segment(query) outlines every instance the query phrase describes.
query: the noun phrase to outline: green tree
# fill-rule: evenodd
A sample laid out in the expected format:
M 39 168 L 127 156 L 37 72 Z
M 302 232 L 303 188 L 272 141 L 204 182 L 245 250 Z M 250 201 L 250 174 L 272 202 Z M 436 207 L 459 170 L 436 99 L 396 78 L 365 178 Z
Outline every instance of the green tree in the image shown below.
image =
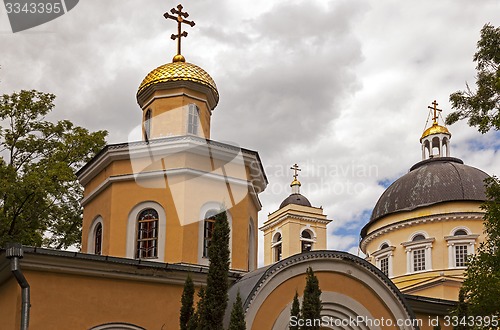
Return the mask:
M 446 124 L 452 124 L 459 120 L 467 118 L 470 126 L 477 127 L 480 132 L 484 133 L 493 128 L 499 131 L 500 127 L 500 27 L 495 27 L 490 24 L 486 24 L 482 29 L 480 35 L 480 39 L 477 43 L 477 51 L 472 60 L 477 63 L 476 66 L 477 73 L 476 80 L 476 90 L 472 91 L 467 83 L 465 91 L 459 91 L 450 95 L 450 100 L 452 107 L 455 111 L 449 114 L 446 119 Z
M 319 282 L 313 271 L 311 267 L 308 267 L 306 274 L 306 285 L 304 291 L 301 314 L 305 324 L 300 330 L 319 330 L 320 326 L 314 323 L 321 319 L 322 303 L 320 299 L 321 293 L 319 286 Z
M 91 133 L 86 129 L 75 125 L 66 119 L 53 123 L 44 119 L 54 107 L 55 95 L 34 91 L 23 91 L 0 97 L 0 247 L 13 240 L 27 245 L 63 248 L 80 243 L 81 235 L 82 210 L 80 202 L 83 196 L 83 191 L 74 173 L 104 147 L 107 132 L 99 131 Z
M 468 317 L 468 305 L 466 301 L 465 300 L 465 292 L 463 288 L 461 288 L 459 292 L 459 300 L 455 311 L 454 312 L 458 319 L 456 323 L 459 323 L 452 328 L 455 330 L 467 330 L 469 329 L 467 317 Z
M 475 255 L 470 258 L 463 285 L 460 298 L 467 302 L 467 311 L 469 315 L 478 316 L 491 316 L 495 315 L 500 319 L 500 276 L 500 182 L 497 177 L 492 177 L 487 180 L 486 194 L 489 199 L 481 206 L 485 210 L 484 223 L 486 238 L 485 242 L 481 244 Z
M 301 319 L 300 318 L 300 305 L 298 297 L 298 292 L 296 291 L 292 304 L 290 314 L 290 318 L 294 317 L 297 320 Z M 299 330 L 299 329 L 298 325 L 294 326 L 290 325 L 289 329 L 292 330 Z
M 197 303 L 197 307 L 196 311 L 189 320 L 187 325 L 187 329 L 190 330 L 198 330 L 202 329 L 202 326 L 200 322 L 200 315 L 204 308 L 203 304 L 205 295 L 205 288 L 203 287 L 202 286 L 198 292 L 198 295 L 199 299 Z
M 181 300 L 180 319 L 180 330 L 188 330 L 188 324 L 190 320 L 194 314 L 194 285 L 192 280 L 189 274 L 185 282 Z
M 438 325 L 433 327 L 433 330 L 441 330 L 441 326 L 439 322 L 438 321 Z
M 230 230 L 225 210 L 215 216 L 215 222 L 210 245 L 208 250 L 209 262 L 209 270 L 208 270 L 206 291 L 203 303 L 203 308 L 200 314 L 200 324 L 203 330 L 218 330 L 223 329 L 223 321 L 228 299 L 229 246 L 229 240 Z
M 246 330 L 245 316 L 243 308 L 243 305 L 239 290 L 238 290 L 236 298 L 236 300 L 233 305 L 231 313 L 230 322 L 228 330 Z

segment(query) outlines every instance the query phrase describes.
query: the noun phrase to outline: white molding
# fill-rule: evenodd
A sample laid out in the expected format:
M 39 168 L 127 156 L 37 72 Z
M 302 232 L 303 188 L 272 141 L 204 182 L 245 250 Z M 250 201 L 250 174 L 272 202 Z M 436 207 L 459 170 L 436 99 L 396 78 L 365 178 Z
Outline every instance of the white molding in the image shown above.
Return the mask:
M 153 201 L 146 201 L 138 204 L 129 212 L 127 226 L 126 258 L 135 259 L 136 246 L 137 234 L 137 224 L 138 216 L 143 210 L 151 208 L 158 212 L 159 219 L 158 220 L 158 257 L 154 259 L 144 259 L 148 261 L 159 262 L 165 262 L 166 230 L 167 232 L 166 219 L 166 213 L 162 206 L 158 203 Z
M 207 100 L 190 94 L 188 93 L 183 92 L 181 93 L 174 93 L 158 95 L 150 97 L 143 105 L 141 109 L 143 111 L 154 101 L 158 99 L 169 98 L 174 97 L 185 96 L 201 102 L 206 104 L 207 108 L 210 112 L 211 115 L 213 110 L 212 110 Z
M 260 227 L 259 230 L 264 231 L 281 223 L 290 218 L 298 220 L 307 221 L 315 223 L 325 224 L 325 225 L 329 224 L 332 220 L 326 219 L 322 219 L 304 216 L 299 215 L 295 214 L 287 213 L 279 218 L 267 224 Z

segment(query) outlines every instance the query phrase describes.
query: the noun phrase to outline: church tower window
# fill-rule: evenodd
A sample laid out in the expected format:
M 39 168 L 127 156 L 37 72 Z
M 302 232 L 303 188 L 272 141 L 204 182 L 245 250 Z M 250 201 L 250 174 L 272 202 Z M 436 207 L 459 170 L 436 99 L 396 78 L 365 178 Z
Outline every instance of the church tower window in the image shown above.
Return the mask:
M 194 104 L 189 104 L 188 113 L 188 134 L 198 135 L 199 112 L 199 108 Z
M 402 245 L 406 248 L 407 258 L 407 272 L 410 273 L 422 271 L 428 271 L 432 269 L 432 256 L 431 251 L 432 249 L 432 245 L 436 238 L 428 238 L 427 234 L 421 232 L 412 235 L 410 242 L 403 242 Z
M 103 254 L 102 253 L 102 224 L 100 223 L 99 222 L 96 226 L 95 230 L 94 239 L 94 254 L 99 255 Z
M 474 247 L 476 240 L 479 236 L 479 235 L 471 233 L 470 229 L 463 227 L 459 227 L 461 228 L 456 228 L 452 231 L 450 236 L 444 236 L 448 246 L 449 264 L 449 268 L 462 268 L 467 267 L 468 256 L 474 253 Z
M 142 259 L 153 258 L 158 258 L 158 219 L 159 219 L 157 211 L 153 209 L 146 209 L 139 214 L 138 220 L 137 241 L 136 258 Z
M 376 266 L 388 277 L 392 277 L 392 273 L 393 253 L 396 247 L 390 245 L 388 242 L 383 242 L 380 246 L 378 250 L 372 253 L 372 255 L 375 259 Z
M 144 122 L 144 139 L 145 141 L 149 141 L 151 134 L 151 111 L 149 108 L 146 112 Z
M 274 262 L 280 261 L 282 258 L 282 237 L 281 233 L 277 233 L 274 235 L 273 242 L 273 246 L 272 246 L 274 254 Z
M 204 225 L 204 230 L 203 251 L 203 257 L 208 258 L 208 250 L 210 246 L 213 234 L 213 232 L 215 225 L 215 216 L 218 212 L 214 210 L 208 210 L 205 216 Z
M 306 252 L 311 251 L 313 246 L 314 240 L 309 230 L 303 230 L 301 234 L 301 252 Z

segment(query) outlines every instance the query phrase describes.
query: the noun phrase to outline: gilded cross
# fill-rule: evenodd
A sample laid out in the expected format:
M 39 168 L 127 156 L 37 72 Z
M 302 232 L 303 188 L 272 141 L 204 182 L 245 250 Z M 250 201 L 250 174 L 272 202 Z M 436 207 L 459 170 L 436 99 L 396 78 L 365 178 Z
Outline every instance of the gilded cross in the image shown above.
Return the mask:
M 184 19 L 190 16 L 187 12 L 182 12 L 183 7 L 180 3 L 177 7 L 177 9 L 173 8 L 169 11 L 175 15 L 172 15 L 167 12 L 163 15 L 166 19 L 176 20 L 178 24 L 178 30 L 177 34 L 172 34 L 171 37 L 172 41 L 177 39 L 177 54 L 181 56 L 181 37 L 187 37 L 188 33 L 182 30 L 181 24 L 184 23 L 190 25 L 192 28 L 195 24 L 195 22 Z
M 297 164 L 295 164 L 289 169 L 292 169 L 294 171 L 294 175 L 293 176 L 295 180 L 296 180 L 298 176 L 298 172 L 301 171 L 301 170 Z
M 433 124 L 437 124 L 438 115 L 437 113 L 442 111 L 441 109 L 437 109 L 438 104 L 435 99 L 432 103 L 433 106 L 428 106 L 429 109 L 433 110 L 434 114 L 433 119 Z

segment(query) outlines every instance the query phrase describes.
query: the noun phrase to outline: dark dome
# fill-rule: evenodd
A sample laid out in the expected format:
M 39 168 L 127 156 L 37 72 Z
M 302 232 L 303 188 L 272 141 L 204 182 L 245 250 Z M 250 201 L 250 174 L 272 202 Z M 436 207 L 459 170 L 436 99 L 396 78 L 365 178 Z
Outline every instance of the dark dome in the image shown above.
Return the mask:
M 294 193 L 296 194 L 292 194 L 285 199 L 280 205 L 280 209 L 290 204 L 295 204 L 300 205 L 307 206 L 311 207 L 311 204 L 308 199 L 304 196 L 298 193 Z
M 386 215 L 402 211 L 409 211 L 418 208 L 442 202 L 470 200 L 471 201 L 482 201 L 486 200 L 484 181 L 489 175 L 478 169 L 470 166 L 464 165 L 462 160 L 450 157 L 441 157 L 424 160 L 414 165 L 407 174 L 403 176 L 390 185 L 382 195 L 376 204 L 371 216 L 370 223 Z

